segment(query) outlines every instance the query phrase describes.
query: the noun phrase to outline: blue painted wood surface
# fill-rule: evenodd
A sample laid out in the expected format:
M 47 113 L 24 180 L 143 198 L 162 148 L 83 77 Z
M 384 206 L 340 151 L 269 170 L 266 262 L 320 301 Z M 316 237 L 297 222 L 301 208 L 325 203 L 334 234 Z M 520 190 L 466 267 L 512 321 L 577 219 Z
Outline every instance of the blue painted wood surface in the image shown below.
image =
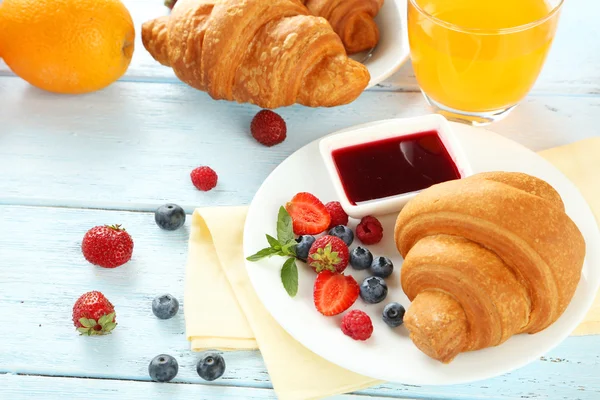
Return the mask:
M 380 119 L 429 113 L 408 65 L 378 88 L 362 95 L 355 103 L 334 109 L 312 109 L 296 106 L 280 110 L 288 125 L 288 140 L 269 150 L 257 144 L 250 136 L 248 126 L 256 107 L 212 101 L 209 97 L 178 82 L 168 70 L 152 62 L 139 44 L 131 69 L 121 81 L 100 92 L 82 96 L 57 96 L 32 88 L 0 65 L 0 318 L 0 399 L 118 398 L 275 399 L 260 352 L 234 352 L 226 354 L 228 368 L 224 378 L 210 384 L 201 381 L 193 368 L 198 355 L 190 352 L 184 336 L 183 313 L 168 321 L 159 321 L 150 313 L 151 298 L 166 291 L 183 300 L 183 270 L 187 248 L 187 227 L 175 233 L 157 229 L 151 211 L 164 202 L 179 202 L 189 214 L 197 206 L 247 204 L 264 178 L 286 157 L 307 143 L 339 128 Z M 597 126 L 600 107 L 600 49 L 597 43 L 598 26 L 590 15 L 600 10 L 600 3 L 589 0 L 568 2 L 557 41 L 535 91 L 505 120 L 490 128 L 536 151 L 600 134 Z M 474 384 L 449 387 L 419 387 L 387 383 L 339 399 L 388 398 L 449 399 L 600 399 L 600 336 L 570 338 L 539 361 L 504 376 Z M 79 248 L 84 232 L 92 226 L 106 223 L 124 223 L 133 236 L 136 244 L 133 260 L 123 267 L 111 271 L 93 267 L 84 260 Z M 94 289 L 102 290 L 116 304 L 120 327 L 111 336 L 102 338 L 79 338 L 69 322 L 72 304 L 81 293 Z M 148 383 L 147 364 L 155 354 L 169 352 L 179 359 L 181 371 L 173 384 Z M 220 173 L 219 187 L 204 194 L 192 188 L 188 171 L 201 164 L 210 164 Z M 141 22 L 166 11 L 159 1 L 127 0 L 138 30 Z

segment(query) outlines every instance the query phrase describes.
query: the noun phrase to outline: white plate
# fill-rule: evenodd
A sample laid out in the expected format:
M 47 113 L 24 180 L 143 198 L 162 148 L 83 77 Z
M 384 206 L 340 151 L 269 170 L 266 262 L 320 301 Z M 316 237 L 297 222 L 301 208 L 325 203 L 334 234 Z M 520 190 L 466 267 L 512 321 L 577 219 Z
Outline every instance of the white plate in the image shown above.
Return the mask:
M 471 382 L 503 374 L 534 361 L 564 340 L 583 319 L 591 305 L 600 283 L 600 236 L 593 214 L 575 186 L 553 166 L 535 153 L 516 143 L 484 129 L 453 123 L 452 127 L 461 143 L 475 173 L 495 170 L 520 171 L 537 176 L 553 185 L 563 198 L 568 213 L 582 231 L 587 243 L 587 254 L 581 279 L 575 295 L 565 313 L 550 327 L 535 335 L 516 335 L 498 347 L 460 354 L 449 366 L 433 360 L 419 351 L 410 340 L 404 327 L 393 330 L 386 326 L 380 317 L 383 308 L 389 301 L 397 301 L 408 307 L 409 302 L 399 286 L 399 276 L 402 260 L 395 247 L 392 233 L 396 215 L 384 216 L 380 218 L 384 226 L 384 240 L 376 246 L 368 246 L 375 255 L 385 255 L 393 259 L 395 267 L 393 276 L 388 278 L 389 294 L 385 301 L 376 305 L 367 305 L 359 298 L 352 308 L 365 310 L 371 317 L 374 325 L 374 335 L 366 342 L 355 341 L 343 334 L 339 327 L 341 316 L 325 317 L 317 312 L 312 302 L 312 289 L 315 273 L 299 261 L 299 290 L 296 298 L 290 298 L 282 287 L 279 273 L 282 262 L 279 256 L 246 265 L 251 281 L 265 307 L 288 333 L 313 352 L 338 365 L 364 375 L 383 380 L 419 385 L 453 384 Z M 272 172 L 260 188 L 250 206 L 244 233 L 244 252 L 247 257 L 266 246 L 265 232 L 275 236 L 278 208 L 300 191 L 312 192 L 324 202 L 336 200 L 335 193 L 319 154 L 318 139 L 294 153 Z M 367 274 L 348 267 L 346 271 L 352 274 L 360 282 Z
M 409 46 L 407 28 L 407 0 L 385 0 L 383 6 L 375 19 L 380 31 L 380 39 L 376 47 L 369 51 L 352 55 L 351 58 L 364 64 L 367 68 L 371 76 L 367 89 L 372 87 L 385 80 L 398 70 L 409 57 Z

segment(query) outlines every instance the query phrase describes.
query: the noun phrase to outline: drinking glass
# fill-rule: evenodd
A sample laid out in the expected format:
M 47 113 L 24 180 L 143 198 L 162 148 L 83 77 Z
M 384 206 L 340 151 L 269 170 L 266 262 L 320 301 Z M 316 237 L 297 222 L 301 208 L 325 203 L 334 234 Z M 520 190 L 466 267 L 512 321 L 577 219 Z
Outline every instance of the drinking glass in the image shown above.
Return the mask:
M 538 78 L 554 38 L 562 5 L 564 0 L 408 0 L 408 29 L 412 63 L 418 83 L 428 103 L 439 113 L 452 120 L 456 120 L 474 125 L 484 125 L 503 118 L 526 96 Z

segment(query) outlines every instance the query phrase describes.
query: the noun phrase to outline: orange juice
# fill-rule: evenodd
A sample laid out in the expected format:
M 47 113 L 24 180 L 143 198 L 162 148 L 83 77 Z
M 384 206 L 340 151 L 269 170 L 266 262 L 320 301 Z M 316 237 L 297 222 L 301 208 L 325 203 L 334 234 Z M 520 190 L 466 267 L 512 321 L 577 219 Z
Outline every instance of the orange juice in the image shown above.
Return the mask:
M 428 97 L 446 107 L 465 112 L 494 112 L 509 108 L 523 99 L 534 84 L 541 70 L 555 34 L 558 12 L 552 13 L 553 8 L 547 0 L 409 0 L 408 25 L 412 62 L 419 85 Z

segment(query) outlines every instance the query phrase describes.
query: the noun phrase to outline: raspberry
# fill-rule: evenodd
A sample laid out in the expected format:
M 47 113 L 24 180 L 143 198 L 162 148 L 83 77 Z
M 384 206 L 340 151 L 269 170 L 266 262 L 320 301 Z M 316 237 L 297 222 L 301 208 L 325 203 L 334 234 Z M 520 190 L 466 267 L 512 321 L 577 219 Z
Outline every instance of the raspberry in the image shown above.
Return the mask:
M 193 185 L 198 189 L 202 191 L 208 191 L 214 188 L 217 183 L 218 177 L 215 171 L 209 167 L 204 166 L 194 169 L 190 174 Z
M 331 218 L 331 223 L 330 221 L 329 229 L 339 225 L 348 225 L 348 216 L 341 206 L 340 202 L 333 201 L 325 204 L 325 206 L 329 213 Z
M 269 110 L 262 110 L 256 114 L 251 123 L 251 132 L 253 137 L 260 143 L 269 147 L 283 142 L 286 138 L 286 134 L 287 130 L 285 121 L 277 114 Z
M 359 224 L 356 229 L 356 234 L 361 242 L 367 245 L 372 245 L 380 242 L 383 237 L 383 228 L 379 220 L 372 216 L 367 216 L 362 218 Z
M 353 310 L 342 317 L 341 328 L 344 334 L 356 340 L 364 341 L 370 338 L 373 331 L 373 326 L 370 317 L 362 311 L 358 310 Z

